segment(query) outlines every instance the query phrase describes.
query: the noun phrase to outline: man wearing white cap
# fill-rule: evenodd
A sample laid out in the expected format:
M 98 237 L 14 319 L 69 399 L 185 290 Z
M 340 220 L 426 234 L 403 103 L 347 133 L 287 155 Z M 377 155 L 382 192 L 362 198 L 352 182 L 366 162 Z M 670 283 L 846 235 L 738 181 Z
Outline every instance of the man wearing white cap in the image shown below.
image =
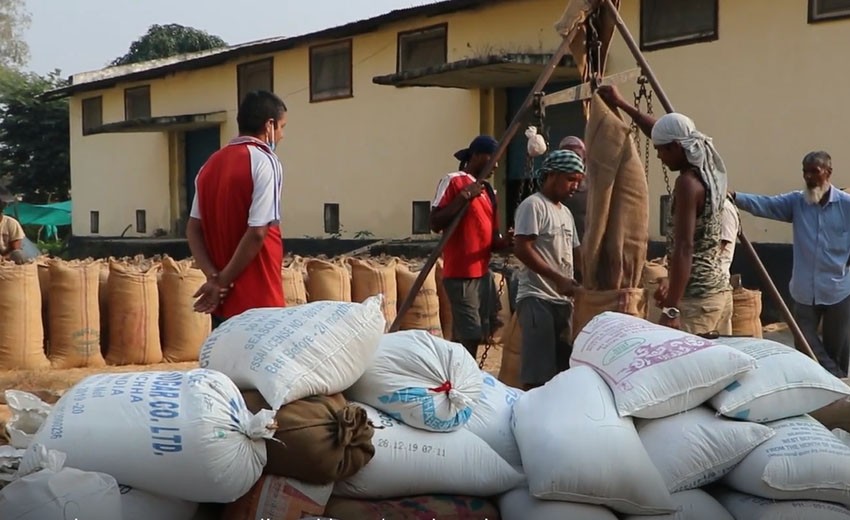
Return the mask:
M 696 334 L 715 332 L 725 335 L 731 335 L 732 296 L 728 275 L 724 271 L 721 257 L 721 224 L 727 189 L 727 176 L 724 162 L 714 147 L 712 139 L 698 131 L 690 118 L 678 113 L 668 114 L 657 120 L 631 106 L 619 93 L 615 87 L 603 86 L 597 91 L 607 104 L 628 114 L 642 131 L 651 138 L 660 160 L 670 169 L 679 172 L 671 198 L 671 213 L 666 215 L 667 225 L 668 284 L 659 288 L 655 297 L 662 310 L 661 324 Z

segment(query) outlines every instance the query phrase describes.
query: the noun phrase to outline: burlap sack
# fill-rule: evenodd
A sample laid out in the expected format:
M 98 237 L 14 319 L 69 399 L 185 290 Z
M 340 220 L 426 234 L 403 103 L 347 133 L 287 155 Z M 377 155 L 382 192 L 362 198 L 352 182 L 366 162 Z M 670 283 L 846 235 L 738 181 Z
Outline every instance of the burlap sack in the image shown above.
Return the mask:
M 643 289 L 625 289 L 605 291 L 593 291 L 582 289 L 577 292 L 575 298 L 575 308 L 573 316 L 573 339 L 577 336 L 580 332 L 595 316 L 608 311 L 616 312 L 642 318 L 646 312 Z
M 220 518 L 220 520 L 299 520 L 303 518 L 316 517 L 323 514 L 328 500 L 332 491 L 332 485 L 320 488 L 302 483 L 295 480 L 269 475 L 263 475 L 247 494 L 236 501 L 225 506 L 220 516 L 206 516 L 202 518 Z
M 496 313 L 496 322 L 491 324 L 492 328 L 492 336 L 494 344 L 503 344 L 505 339 L 505 333 L 511 318 L 510 301 L 510 297 L 507 277 L 498 271 L 493 273 L 495 287 L 500 305 Z
M 850 432 L 850 397 L 843 399 L 835 402 L 825 407 L 810 414 L 814 418 L 831 430 L 838 428 Z M 850 379 L 843 379 L 844 383 L 850 386 Z
M 321 301 L 332 301 L 351 302 L 351 284 L 350 275 L 346 267 L 340 260 L 328 261 L 312 259 L 307 262 L 306 267 L 308 275 L 306 282 L 307 295 L 310 302 Z
M 443 261 L 440 257 L 435 264 L 435 284 L 437 288 L 440 321 L 443 338 L 448 340 L 452 340 L 452 335 L 453 321 L 450 300 L 443 284 Z
M 162 362 L 162 352 L 159 334 L 159 305 L 157 281 L 159 266 L 155 264 L 149 265 L 135 265 L 125 262 L 110 260 L 109 265 L 110 270 L 107 285 L 107 292 L 110 336 L 106 360 L 111 365 L 154 364 Z
M 498 378 L 502 383 L 515 388 L 522 388 L 522 384 L 520 376 L 521 362 L 522 336 L 517 314 L 515 312 L 511 317 L 503 333 L 504 342 L 502 352 L 502 358 Z
M 0 324 L 0 370 L 31 369 L 41 369 L 49 367 L 49 363 L 44 353 L 41 294 L 39 285 L 37 264 L 33 263 L 20 265 L 0 260 Z
M 273 440 L 266 440 L 268 458 L 264 473 L 278 476 L 294 478 L 309 484 L 322 485 L 344 480 L 358 472 L 373 458 L 375 451 L 372 441 L 374 429 L 369 421 L 365 410 L 353 404 L 349 404 L 341 393 L 333 396 L 313 396 L 285 405 L 276 414 L 277 431 L 274 436 L 280 443 Z M 258 391 L 242 391 L 248 410 L 254 413 L 270 408 Z
M 108 350 L 109 344 L 109 333 L 108 291 L 109 265 L 111 258 L 101 264 L 99 278 L 99 288 L 98 295 L 100 315 L 101 324 L 100 331 L 100 342 L 102 355 L 105 356 Z
M 387 322 L 387 327 L 391 326 L 397 315 L 397 288 L 396 273 L 397 259 L 391 259 L 385 266 L 378 263 L 354 258 L 350 258 L 349 263 L 351 267 L 351 294 L 353 302 L 362 302 L 371 296 L 379 294 L 383 295 L 382 310 Z
M 440 308 L 434 269 L 432 269 L 425 279 L 410 308 L 405 314 L 401 321 L 400 330 L 425 330 L 438 337 L 442 337 L 442 325 L 440 319 Z M 408 296 L 419 273 L 411 270 L 409 265 L 403 263 L 396 266 L 398 304 L 400 305 Z
M 377 501 L 347 499 L 333 496 L 328 503 L 324 515 L 329 518 L 344 520 L 427 520 L 439 519 L 454 520 L 497 520 L 501 518 L 497 507 L 485 498 L 444 495 L 429 495 Z
M 105 365 L 100 346 L 100 327 L 99 286 L 102 261 L 67 262 L 54 260 L 49 263 L 48 313 L 50 337 L 48 356 L 53 369 L 63 369 L 93 367 L 101 367 Z
M 158 284 L 161 324 L 161 339 L 163 359 L 167 362 L 185 362 L 197 360 L 201 346 L 211 332 L 211 320 L 209 315 L 195 312 L 193 308 L 195 299 L 194 295 L 207 279 L 202 271 L 194 266 L 193 259 L 178 261 L 166 256 L 162 260 L 162 269 Z
M 751 290 L 743 288 L 737 288 L 733 292 L 732 334 L 738 336 L 748 336 L 762 339 L 763 335 L 762 325 L 760 317 L 762 309 L 762 293 L 757 290 Z
M 601 291 L 641 287 L 649 234 L 649 197 L 646 177 L 627 123 L 623 121 L 618 113 L 612 112 L 597 94 L 592 100 L 590 118 L 586 128 L 588 198 L 585 236 L 582 244 L 583 286 L 591 291 Z
M 288 264 L 283 266 L 282 271 L 283 290 L 286 308 L 305 304 L 308 300 L 304 274 L 304 262 L 303 258 L 299 256 L 295 256 Z
M 49 264 L 50 258 L 46 256 L 41 256 L 36 259 L 36 263 L 38 268 L 38 276 L 42 305 L 42 319 L 44 338 L 44 347 L 46 352 L 49 352 L 49 318 L 48 311 L 49 295 L 50 279 Z

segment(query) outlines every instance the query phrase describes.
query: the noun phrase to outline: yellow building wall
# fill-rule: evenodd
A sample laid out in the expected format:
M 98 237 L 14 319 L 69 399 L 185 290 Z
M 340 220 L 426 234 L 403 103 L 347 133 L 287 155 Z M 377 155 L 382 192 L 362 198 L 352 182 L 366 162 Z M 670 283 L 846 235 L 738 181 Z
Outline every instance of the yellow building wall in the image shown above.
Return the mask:
M 842 52 L 850 46 L 850 19 L 814 24 L 807 24 L 807 1 L 719 0 L 719 40 L 644 53 L 676 110 L 691 117 L 701 131 L 712 137 L 727 166 L 730 190 L 768 194 L 777 194 L 802 188 L 801 158 L 810 150 L 825 149 L 832 155 L 835 169 L 833 181 L 839 187 L 850 186 L 850 177 L 846 172 L 850 162 L 850 154 L 847 150 L 845 125 L 850 118 L 850 106 L 842 102 L 850 76 L 850 70 L 843 65 Z M 748 237 L 755 242 L 792 242 L 791 226 L 742 214 L 742 226 Z M 659 162 L 651 149 L 650 177 L 651 195 L 650 230 L 658 237 L 659 197 L 666 192 Z M 608 73 L 634 68 L 635 63 L 620 37 L 615 35 Z M 621 14 L 635 37 L 639 38 L 639 0 L 623 0 Z M 665 113 L 656 99 L 656 115 Z M 623 93 L 631 100 L 631 89 L 623 88 Z

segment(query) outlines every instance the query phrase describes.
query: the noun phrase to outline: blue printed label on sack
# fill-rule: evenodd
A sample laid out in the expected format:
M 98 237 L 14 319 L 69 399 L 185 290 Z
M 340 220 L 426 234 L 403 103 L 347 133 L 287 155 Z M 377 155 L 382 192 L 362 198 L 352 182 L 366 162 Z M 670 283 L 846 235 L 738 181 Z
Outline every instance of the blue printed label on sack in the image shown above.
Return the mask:
M 389 405 L 398 403 L 405 404 L 418 403 L 422 411 L 422 421 L 425 426 L 435 431 L 452 431 L 467 423 L 472 414 L 472 407 L 466 407 L 458 412 L 453 418 L 444 420 L 437 417 L 434 399 L 431 391 L 424 388 L 404 388 L 387 395 L 382 395 L 378 397 L 379 401 L 385 405 Z

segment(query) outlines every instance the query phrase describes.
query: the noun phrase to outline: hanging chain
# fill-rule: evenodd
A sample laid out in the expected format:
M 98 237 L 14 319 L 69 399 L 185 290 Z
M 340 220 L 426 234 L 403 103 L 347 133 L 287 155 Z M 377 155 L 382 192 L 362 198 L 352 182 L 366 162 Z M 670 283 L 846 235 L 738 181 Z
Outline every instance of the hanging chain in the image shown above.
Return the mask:
M 634 106 L 636 110 L 640 111 L 642 98 L 646 100 L 646 114 L 652 116 L 654 111 L 653 106 L 653 92 L 647 88 L 648 80 L 645 76 L 641 76 L 638 80 L 639 87 L 638 92 L 634 94 Z M 647 180 L 649 179 L 650 141 L 649 137 L 644 137 L 644 164 Z M 636 122 L 632 120 L 631 128 L 636 147 L 640 150 L 640 142 L 642 133 L 638 127 Z M 669 177 L 669 173 L 665 165 L 662 162 L 662 168 L 667 194 L 671 195 L 671 187 Z
M 491 323 L 489 328 L 488 335 L 484 345 L 484 349 L 479 364 L 479 369 L 483 370 L 491 348 L 495 346 L 494 334 L 495 330 Z M 506 278 L 505 273 L 507 266 L 507 259 L 503 266 L 502 276 L 497 290 L 496 297 L 500 303 L 506 287 Z M 508 323 L 502 323 L 502 333 L 506 330 Z M 489 305 L 493 308 L 493 302 L 491 298 Z M 498 311 L 495 316 L 498 318 Z M 488 317 L 492 319 L 493 315 Z M 503 345 L 504 343 L 504 336 L 503 338 Z

